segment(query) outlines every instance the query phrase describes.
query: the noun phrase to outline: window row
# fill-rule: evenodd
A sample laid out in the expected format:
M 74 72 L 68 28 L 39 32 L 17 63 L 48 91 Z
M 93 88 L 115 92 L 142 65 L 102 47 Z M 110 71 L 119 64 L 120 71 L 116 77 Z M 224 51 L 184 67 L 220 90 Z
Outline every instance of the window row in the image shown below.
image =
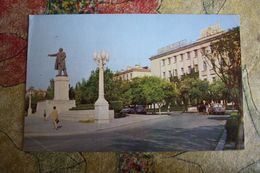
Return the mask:
M 186 73 L 183 67 L 181 68 L 180 69 L 179 74 L 177 69 L 170 70 L 168 71 L 168 75 L 167 75 L 169 78 L 173 76 L 177 76 L 186 74 L 190 74 L 192 71 L 193 69 L 195 73 L 196 72 L 200 71 L 199 70 L 198 67 L 197 63 L 193 68 L 190 66 L 188 66 L 187 71 L 186 69 Z M 163 72 L 163 78 L 166 78 L 166 72 Z
M 181 55 L 176 55 L 176 56 L 170 57 L 167 58 L 162 60 L 162 66 L 165 66 L 167 61 L 168 65 L 170 65 L 172 60 L 172 57 L 174 61 L 175 64 L 177 61 L 177 56 L 179 56 L 180 56 L 180 61 L 181 63 L 184 59 L 184 54 L 179 54 Z M 197 58 L 198 56 L 198 50 L 194 50 L 194 58 Z M 187 59 L 188 61 L 191 57 L 191 52 L 187 52 L 186 55 L 187 53 Z

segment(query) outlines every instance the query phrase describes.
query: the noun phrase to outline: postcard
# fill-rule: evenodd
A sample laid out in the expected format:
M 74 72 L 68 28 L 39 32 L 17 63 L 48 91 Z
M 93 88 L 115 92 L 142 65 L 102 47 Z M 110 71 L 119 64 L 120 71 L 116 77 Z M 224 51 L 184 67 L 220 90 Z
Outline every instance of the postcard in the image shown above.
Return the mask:
M 99 151 L 114 152 L 131 151 L 138 152 L 195 151 L 219 151 L 244 149 L 244 141 L 241 60 L 240 35 L 240 17 L 236 15 L 228 15 L 136 14 L 128 14 L 92 15 L 30 15 L 29 20 L 27 71 L 25 103 L 24 150 L 29 151 Z

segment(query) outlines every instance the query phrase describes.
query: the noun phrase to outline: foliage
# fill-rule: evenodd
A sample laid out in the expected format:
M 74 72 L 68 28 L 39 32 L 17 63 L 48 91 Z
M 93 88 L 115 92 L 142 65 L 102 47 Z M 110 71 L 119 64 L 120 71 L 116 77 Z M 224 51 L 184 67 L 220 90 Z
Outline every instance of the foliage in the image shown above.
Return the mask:
M 35 111 L 36 113 L 37 104 L 40 100 L 41 101 L 45 100 L 45 97 L 36 93 L 32 95 L 31 100 L 31 106 L 33 114 Z
M 118 80 L 114 80 L 112 71 L 110 69 L 106 69 L 104 72 L 104 92 L 106 100 L 110 102 L 115 100 L 122 101 L 124 106 L 132 101 L 129 100 L 129 95 L 127 92 L 129 88 L 129 85 L 127 81 Z M 95 103 L 98 97 L 98 87 L 99 71 L 98 69 L 96 70 L 91 72 L 91 74 L 88 80 L 82 79 L 82 81 L 77 83 L 75 89 L 75 97 L 76 103 L 77 105 L 82 104 L 87 104 L 85 103 L 91 104 Z
M 227 121 L 225 127 L 227 131 L 227 142 L 235 142 L 237 137 L 239 122 L 239 116 L 231 116 Z
M 78 107 L 74 107 L 69 110 L 93 110 L 94 108 L 94 104 L 80 104 L 78 105 L 76 106 Z
M 241 61 L 241 57 L 240 34 L 240 27 L 236 27 L 231 29 L 220 36 L 218 40 L 212 42 L 210 46 L 210 51 L 205 50 L 201 53 L 210 61 L 215 72 L 225 85 L 232 100 L 235 104 L 236 109 L 238 109 L 240 116 L 238 120 L 239 124 L 238 129 L 242 128 L 242 118 L 243 114 L 242 107 L 242 101 L 243 97 L 242 92 L 242 80 Z M 242 147 L 242 142 L 243 134 L 241 134 L 242 130 L 238 130 L 237 135 L 236 147 L 237 149 Z
M 121 101 L 111 101 L 109 105 L 111 109 L 112 109 L 117 113 L 121 111 L 123 107 L 123 102 Z
M 75 98 L 75 92 L 74 88 L 70 86 L 69 89 L 69 98 L 70 100 L 74 100 Z
M 47 93 L 46 97 L 48 100 L 52 100 L 54 97 L 54 79 L 51 79 L 50 82 L 50 84 L 47 89 Z
M 210 50 L 206 51 L 205 49 L 202 53 L 211 63 L 213 69 L 218 76 L 225 85 L 225 86 L 228 90 L 228 93 L 230 93 L 230 96 L 235 103 L 238 107 L 240 109 L 242 109 L 242 84 L 241 59 L 240 36 L 240 30 L 239 26 L 227 31 L 227 32 L 220 36 L 218 40 L 212 42 L 210 46 Z
M 231 101 L 230 99 L 230 95 L 227 88 L 226 88 L 224 83 L 220 80 L 217 80 L 215 81 L 209 85 L 209 99 L 213 100 L 214 101 L 224 100 Z

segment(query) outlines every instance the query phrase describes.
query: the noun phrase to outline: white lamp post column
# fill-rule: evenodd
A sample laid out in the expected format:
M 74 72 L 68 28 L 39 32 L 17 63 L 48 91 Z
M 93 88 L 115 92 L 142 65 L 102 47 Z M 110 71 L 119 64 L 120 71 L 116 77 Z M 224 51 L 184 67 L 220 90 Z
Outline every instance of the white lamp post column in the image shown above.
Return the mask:
M 31 102 L 31 98 L 32 92 L 30 89 L 29 94 L 29 105 L 27 114 L 28 116 L 32 114 Z
M 109 105 L 104 96 L 104 67 L 106 63 L 107 63 L 109 59 L 109 54 L 103 51 L 102 52 L 94 53 L 93 56 L 99 68 L 99 88 L 98 99 L 95 103 L 95 117 L 98 121 L 98 123 L 109 123 Z

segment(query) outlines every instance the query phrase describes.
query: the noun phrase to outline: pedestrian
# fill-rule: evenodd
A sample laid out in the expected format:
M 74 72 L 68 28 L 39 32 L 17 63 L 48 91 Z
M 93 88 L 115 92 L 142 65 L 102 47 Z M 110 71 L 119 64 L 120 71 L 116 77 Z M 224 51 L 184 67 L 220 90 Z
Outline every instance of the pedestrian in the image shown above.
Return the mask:
M 45 122 L 47 119 L 46 114 L 46 110 L 44 108 L 44 114 L 43 114 Z
M 57 109 L 56 111 L 56 106 L 54 106 L 53 109 L 52 113 L 51 111 L 51 116 L 52 122 L 54 126 L 55 129 L 57 130 L 58 129 L 59 117 Z

